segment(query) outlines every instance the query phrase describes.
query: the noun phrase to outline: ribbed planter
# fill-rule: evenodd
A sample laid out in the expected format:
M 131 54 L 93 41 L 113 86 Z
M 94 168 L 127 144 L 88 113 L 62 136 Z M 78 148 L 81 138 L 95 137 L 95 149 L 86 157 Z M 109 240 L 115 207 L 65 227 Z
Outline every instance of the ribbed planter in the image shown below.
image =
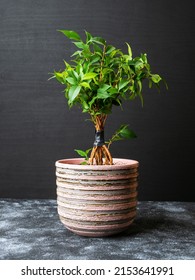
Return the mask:
M 121 159 L 114 159 L 114 165 L 80 165 L 83 159 L 77 158 L 73 159 L 64 159 L 56 162 L 57 192 L 57 196 L 58 212 L 60 219 L 66 228 L 79 235 L 99 237 L 112 235 L 126 230 L 133 221 L 136 214 L 137 194 L 138 162 L 133 160 Z

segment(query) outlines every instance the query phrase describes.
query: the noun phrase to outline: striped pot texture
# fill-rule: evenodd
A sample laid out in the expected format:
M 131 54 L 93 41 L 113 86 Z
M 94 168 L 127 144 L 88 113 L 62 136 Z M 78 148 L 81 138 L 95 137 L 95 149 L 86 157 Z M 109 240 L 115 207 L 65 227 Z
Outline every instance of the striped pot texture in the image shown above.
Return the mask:
M 73 159 L 64 159 L 56 162 L 57 192 L 58 213 L 61 221 L 69 230 L 79 235 L 85 236 L 98 237 L 113 235 L 126 230 L 133 221 L 136 214 L 137 194 L 138 162 L 134 160 L 120 159 L 114 158 L 114 165 L 79 165 L 83 160 L 79 158 L 75 158 Z

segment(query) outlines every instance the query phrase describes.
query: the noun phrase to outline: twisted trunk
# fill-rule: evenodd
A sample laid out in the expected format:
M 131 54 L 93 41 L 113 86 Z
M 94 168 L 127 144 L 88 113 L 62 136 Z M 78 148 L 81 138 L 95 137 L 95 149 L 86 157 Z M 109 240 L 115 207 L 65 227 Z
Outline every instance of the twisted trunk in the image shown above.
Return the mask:
M 105 144 L 104 141 L 104 130 L 105 122 L 107 118 L 107 115 L 101 114 L 103 115 L 98 115 L 92 118 L 92 119 L 94 123 L 96 132 L 95 136 L 95 140 L 93 148 L 90 156 L 89 162 L 92 166 L 94 164 L 99 165 L 103 165 L 103 164 L 107 165 L 111 165 L 113 164 L 113 160 L 109 150 Z

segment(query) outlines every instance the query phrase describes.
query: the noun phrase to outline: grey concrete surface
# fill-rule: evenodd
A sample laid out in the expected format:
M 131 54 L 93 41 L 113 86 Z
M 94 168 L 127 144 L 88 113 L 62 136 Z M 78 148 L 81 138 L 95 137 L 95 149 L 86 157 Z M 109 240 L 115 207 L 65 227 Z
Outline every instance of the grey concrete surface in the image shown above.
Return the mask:
M 0 202 L 0 260 L 7 260 L 79 260 L 123 260 L 133 259 L 137 260 L 164 259 L 195 259 L 195 203 L 189 202 L 139 202 L 137 217 L 131 227 L 125 232 L 115 236 L 103 238 L 91 238 L 78 236 L 70 232 L 63 226 L 58 217 L 57 210 L 56 201 L 43 199 L 35 200 L 2 199 Z

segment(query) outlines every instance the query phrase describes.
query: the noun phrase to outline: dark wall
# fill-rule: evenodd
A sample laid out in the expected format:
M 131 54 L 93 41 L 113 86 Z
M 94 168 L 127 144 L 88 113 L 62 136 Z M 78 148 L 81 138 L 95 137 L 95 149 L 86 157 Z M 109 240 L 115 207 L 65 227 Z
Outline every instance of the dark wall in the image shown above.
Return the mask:
M 146 51 L 154 73 L 158 73 L 165 77 L 169 85 L 169 92 L 162 87 L 161 95 L 145 87 L 145 105 L 142 109 L 139 100 L 125 104 L 122 112 L 118 109 L 113 109 L 113 115 L 109 117 L 106 128 L 107 137 L 123 123 L 128 123 L 138 136 L 136 140 L 121 142 L 113 145 L 112 152 L 115 157 L 121 157 L 137 159 L 140 163 L 140 177 L 139 200 L 182 200 L 190 201 L 194 200 L 194 145 L 195 141 L 194 124 L 194 104 L 195 100 L 194 85 L 194 65 L 195 61 L 194 48 L 194 18 L 193 1 L 159 0 L 97 0 L 16 0 L 0 0 L 0 197 L 29 198 L 55 198 L 55 176 L 54 162 L 58 159 L 76 156 L 74 149 L 88 149 L 93 142 L 94 129 L 91 123 L 84 121 L 87 117 L 76 108 L 69 110 L 62 93 L 63 88 L 53 80 L 47 81 L 49 77 L 48 73 L 63 68 L 63 59 L 69 59 L 69 55 L 73 50 L 73 45 L 56 29 L 71 29 L 80 33 L 86 30 L 95 35 L 105 37 L 109 43 L 125 50 L 125 42 L 129 42 L 132 47 L 135 56 Z

